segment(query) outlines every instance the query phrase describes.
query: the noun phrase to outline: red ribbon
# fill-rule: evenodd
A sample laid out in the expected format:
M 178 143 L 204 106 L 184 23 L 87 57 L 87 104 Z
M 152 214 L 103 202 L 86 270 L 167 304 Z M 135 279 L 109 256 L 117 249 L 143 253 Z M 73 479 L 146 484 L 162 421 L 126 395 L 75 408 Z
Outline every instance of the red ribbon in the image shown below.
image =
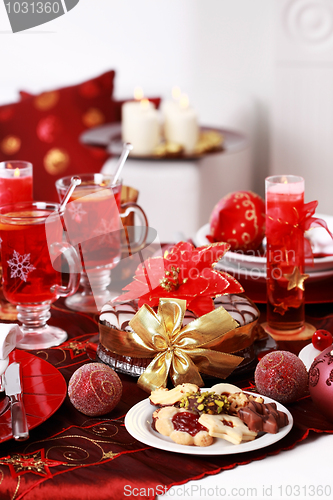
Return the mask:
M 321 227 L 325 229 L 333 240 L 333 235 L 329 229 L 325 220 L 313 216 L 318 205 L 318 201 L 317 200 L 304 204 L 300 212 L 294 207 L 294 212 L 287 214 L 290 218 L 289 220 L 284 220 L 280 219 L 273 221 L 275 222 L 271 227 L 271 234 L 275 239 L 279 240 L 283 234 L 287 231 L 290 237 L 300 237 L 300 230 L 304 236 L 305 231 L 309 230 L 310 228 Z M 310 241 L 306 238 L 304 238 L 304 254 L 305 262 L 309 265 L 313 265 L 313 255 Z

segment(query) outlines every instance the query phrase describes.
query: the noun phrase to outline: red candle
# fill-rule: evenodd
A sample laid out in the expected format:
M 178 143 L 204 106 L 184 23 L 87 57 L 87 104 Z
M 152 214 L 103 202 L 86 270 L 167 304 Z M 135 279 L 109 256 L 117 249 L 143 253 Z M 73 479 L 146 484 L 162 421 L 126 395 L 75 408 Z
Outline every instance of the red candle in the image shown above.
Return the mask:
M 277 330 L 293 330 L 304 327 L 304 282 L 307 277 L 304 273 L 304 232 L 299 223 L 304 205 L 304 178 L 293 176 L 274 176 L 266 179 L 266 218 L 267 258 L 267 320 L 270 327 Z
M 28 162 L 20 161 L 8 161 L 0 163 L 0 205 L 10 204 L 25 201 L 33 201 L 33 187 L 32 164 Z

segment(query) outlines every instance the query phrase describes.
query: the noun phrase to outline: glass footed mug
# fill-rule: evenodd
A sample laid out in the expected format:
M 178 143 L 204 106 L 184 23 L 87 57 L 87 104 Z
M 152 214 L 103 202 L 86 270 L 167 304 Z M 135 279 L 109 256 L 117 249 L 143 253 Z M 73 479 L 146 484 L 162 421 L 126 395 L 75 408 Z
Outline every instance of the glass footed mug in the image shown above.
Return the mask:
M 6 299 L 16 306 L 20 323 L 21 334 L 17 339 L 16 346 L 23 349 L 42 349 L 58 345 L 67 339 L 67 334 L 64 330 L 47 324 L 50 314 L 50 305 L 60 297 L 66 297 L 74 293 L 78 289 L 80 276 L 78 272 L 80 268 L 80 259 L 75 249 L 67 242 L 63 242 L 63 230 L 59 215 L 59 204 L 42 202 L 26 202 L 0 206 L 0 225 L 1 253 L 3 273 L 2 278 L 3 292 Z M 55 268 L 62 266 L 54 264 L 61 260 L 61 256 L 64 256 L 69 267 L 69 279 L 67 287 L 61 285 L 62 273 Z
M 148 224 L 146 216 L 141 207 L 133 202 L 121 204 L 121 197 L 122 181 L 118 180 L 113 186 L 113 176 L 99 173 L 93 174 L 78 174 L 82 183 L 75 188 L 64 212 L 64 219 L 68 241 L 77 248 L 80 254 L 82 267 L 81 280 L 82 291 L 66 299 L 66 306 L 73 310 L 95 313 L 101 310 L 104 304 L 113 298 L 113 294 L 108 288 L 111 282 L 111 270 L 119 263 L 124 246 L 128 247 L 126 256 L 136 252 L 144 246 L 148 233 Z M 140 225 L 135 227 L 134 238 L 138 236 L 137 241 L 132 241 L 130 227 L 125 232 L 127 245 L 122 245 L 123 220 L 132 212 L 137 215 Z M 56 187 L 60 201 L 64 199 L 70 185 L 72 177 L 68 176 L 56 181 Z

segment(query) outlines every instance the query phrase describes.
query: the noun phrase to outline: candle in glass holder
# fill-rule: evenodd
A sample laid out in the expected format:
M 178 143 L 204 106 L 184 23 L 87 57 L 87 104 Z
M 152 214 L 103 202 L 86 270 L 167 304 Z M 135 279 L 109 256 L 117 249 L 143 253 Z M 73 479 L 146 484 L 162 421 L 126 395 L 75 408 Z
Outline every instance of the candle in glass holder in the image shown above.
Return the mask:
M 305 323 L 304 308 L 304 282 L 308 276 L 304 272 L 304 230 L 300 222 L 303 215 L 304 201 L 304 179 L 300 177 L 289 175 L 283 176 L 274 176 L 266 178 L 266 213 L 267 263 L 267 321 L 270 328 L 277 330 L 295 331 L 303 328 Z
M 33 200 L 33 185 L 32 164 L 28 162 L 15 160 L 17 161 L 6 161 L 0 163 L 0 205 L 4 205 L 7 204 Z

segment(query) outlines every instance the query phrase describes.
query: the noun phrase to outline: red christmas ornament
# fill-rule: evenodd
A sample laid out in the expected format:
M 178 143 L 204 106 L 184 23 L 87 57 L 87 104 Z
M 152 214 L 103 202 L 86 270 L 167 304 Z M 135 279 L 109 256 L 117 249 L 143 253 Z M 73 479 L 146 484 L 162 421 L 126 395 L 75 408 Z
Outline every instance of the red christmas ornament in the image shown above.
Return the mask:
M 309 389 L 311 397 L 313 401 L 321 412 L 330 420 L 333 420 L 333 346 L 330 345 L 314 359 L 309 371 Z
M 236 191 L 225 196 L 215 205 L 210 218 L 210 235 L 207 235 L 207 239 L 212 242 L 224 241 L 230 244 L 231 250 L 240 250 L 245 251 L 258 249 L 265 235 L 265 204 L 263 199 L 258 195 L 250 191 Z
M 110 367 L 101 363 L 89 363 L 82 366 L 75 371 L 69 381 L 68 390 L 68 394 L 71 402 L 76 409 L 82 413 L 89 416 L 97 416 L 106 414 L 113 410 L 119 402 L 122 394 L 122 384 L 120 379 L 114 370 Z
M 267 354 L 259 361 L 255 371 L 255 383 L 259 393 L 263 395 L 271 398 L 284 404 L 295 401 L 304 395 L 308 386 L 308 374 L 304 363 L 293 353 L 286 351 L 275 351 Z
M 316 331 L 315 332 L 312 337 L 312 343 L 313 345 L 317 350 L 322 351 L 328 347 L 333 343 L 333 337 L 332 335 L 329 331 L 321 329 Z

